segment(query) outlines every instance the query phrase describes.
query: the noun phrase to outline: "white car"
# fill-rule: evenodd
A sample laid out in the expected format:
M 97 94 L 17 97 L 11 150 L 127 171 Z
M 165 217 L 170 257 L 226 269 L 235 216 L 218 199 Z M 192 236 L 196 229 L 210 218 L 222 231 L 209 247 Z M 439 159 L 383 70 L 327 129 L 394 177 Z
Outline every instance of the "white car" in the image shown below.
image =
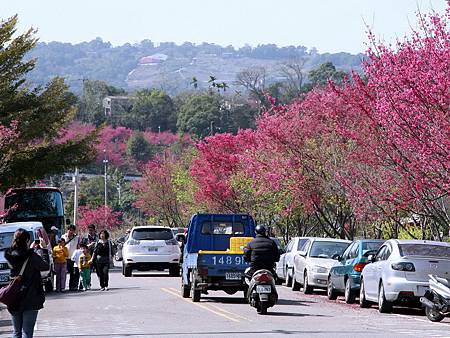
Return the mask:
M 276 266 L 276 271 L 278 278 L 279 278 L 285 281 L 286 286 L 290 287 L 292 282 L 292 273 L 293 267 L 294 257 L 297 252 L 301 250 L 302 246 L 305 244 L 309 237 L 293 237 L 288 243 L 286 247 L 285 251 L 280 257 L 279 261 Z
M 394 304 L 419 305 L 419 298 L 423 296 L 429 287 L 429 274 L 435 275 L 450 280 L 450 243 L 416 240 L 400 240 L 392 239 L 385 242 L 375 255 L 368 256 L 371 263 L 365 266 L 361 274 L 360 307 L 369 307 L 371 302 L 378 303 L 380 313 L 390 312 Z
M 295 254 L 292 274 L 293 278 L 292 283 L 292 291 L 298 291 L 302 285 L 304 294 L 310 294 L 316 288 L 326 289 L 328 281 L 329 271 L 332 266 L 336 264 L 336 257 L 341 256 L 346 249 L 350 245 L 351 241 L 338 239 L 322 238 L 309 238 L 305 243 L 299 252 Z
M 38 241 L 44 247 L 35 251 L 48 263 L 49 263 L 50 269 L 46 271 L 41 271 L 42 281 L 46 291 L 49 292 L 53 291 L 54 283 L 54 274 L 52 250 L 49 238 L 41 222 L 32 221 L 34 222 L 20 222 L 1 224 L 0 227 L 0 286 L 8 283 L 10 279 L 10 268 L 4 256 L 6 250 L 11 246 L 15 231 L 20 228 L 24 229 L 30 234 L 31 242 Z M 40 242 L 42 239 L 45 244 Z
M 169 276 L 179 276 L 180 272 L 180 267 L 179 263 L 180 257 L 180 248 L 170 228 L 158 226 L 139 226 L 132 229 L 129 236 L 122 249 L 123 261 L 123 275 L 131 278 L 133 270 L 145 271 L 152 270 L 160 270 L 169 269 Z

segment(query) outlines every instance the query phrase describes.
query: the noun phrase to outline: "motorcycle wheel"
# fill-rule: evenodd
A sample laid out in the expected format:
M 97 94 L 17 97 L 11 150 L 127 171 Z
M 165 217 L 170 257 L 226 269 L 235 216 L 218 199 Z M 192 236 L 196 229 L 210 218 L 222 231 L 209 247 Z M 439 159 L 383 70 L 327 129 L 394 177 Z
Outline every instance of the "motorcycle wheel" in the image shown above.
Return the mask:
M 266 315 L 267 313 L 267 302 L 265 301 L 261 302 L 260 301 L 259 308 L 258 314 L 259 313 L 261 315 Z
M 445 317 L 444 315 L 433 309 L 426 307 L 425 310 L 426 315 L 429 320 L 433 322 L 438 322 L 442 321 Z

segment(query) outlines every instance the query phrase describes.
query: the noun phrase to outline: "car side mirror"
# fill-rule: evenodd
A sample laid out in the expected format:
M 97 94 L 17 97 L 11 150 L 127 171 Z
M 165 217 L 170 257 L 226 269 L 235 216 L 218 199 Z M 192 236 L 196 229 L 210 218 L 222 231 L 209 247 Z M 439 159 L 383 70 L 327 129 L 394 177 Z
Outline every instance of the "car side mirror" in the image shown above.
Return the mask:
M 332 257 L 333 261 L 334 260 L 340 261 L 342 257 L 338 254 L 334 254 Z
M 376 256 L 372 254 L 371 253 L 368 257 L 368 262 L 372 263 L 376 261 Z
M 177 234 L 175 237 L 175 238 L 178 242 L 185 243 L 186 239 L 184 235 L 182 234 Z
M 306 253 L 307 255 L 306 251 L 299 251 L 298 254 L 299 255 L 303 257 L 306 257 Z

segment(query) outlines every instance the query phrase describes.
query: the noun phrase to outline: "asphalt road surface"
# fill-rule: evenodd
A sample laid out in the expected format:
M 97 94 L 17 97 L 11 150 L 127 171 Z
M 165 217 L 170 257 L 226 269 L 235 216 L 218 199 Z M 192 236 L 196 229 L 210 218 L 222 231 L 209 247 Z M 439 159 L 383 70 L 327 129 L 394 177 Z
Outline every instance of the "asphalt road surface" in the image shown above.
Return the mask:
M 375 305 L 370 309 L 361 309 L 356 305 L 346 305 L 342 300 L 328 301 L 324 292 L 306 296 L 299 292 L 294 292 L 283 286 L 278 287 L 280 299 L 279 304 L 270 309 L 267 316 L 257 315 L 256 311 L 243 301 L 242 292 L 231 296 L 221 292 L 210 292 L 208 296 L 203 295 L 200 303 L 194 303 L 189 299 L 183 299 L 180 295 L 180 278 L 168 277 L 168 273 L 137 273 L 131 278 L 124 278 L 118 268 L 111 273 L 110 291 L 100 291 L 96 276 L 93 276 L 93 290 L 85 292 L 68 292 L 64 294 L 51 294 L 47 296 L 45 307 L 39 314 L 34 337 L 153 337 L 157 336 L 174 337 L 203 337 L 220 336 L 224 337 L 279 336 L 325 337 L 450 337 L 450 318 L 446 318 L 442 323 L 430 323 L 421 311 L 409 309 L 395 309 L 393 314 L 379 314 Z M 4 308 L 0 312 L 0 337 L 11 337 L 11 326 L 8 312 Z

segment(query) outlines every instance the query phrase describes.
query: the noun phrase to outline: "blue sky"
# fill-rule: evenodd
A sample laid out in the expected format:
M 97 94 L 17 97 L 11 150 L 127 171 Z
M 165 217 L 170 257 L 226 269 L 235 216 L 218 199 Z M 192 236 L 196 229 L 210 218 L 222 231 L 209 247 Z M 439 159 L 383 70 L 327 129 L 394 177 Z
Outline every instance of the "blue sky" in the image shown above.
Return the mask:
M 0 0 L 0 18 L 6 18 L 18 12 L 20 21 L 19 31 L 32 26 L 39 29 L 38 35 L 41 41 L 58 41 L 74 43 L 91 40 L 98 37 L 115 45 L 138 42 L 144 39 L 149 39 L 155 42 L 172 41 L 179 43 L 186 41 L 198 43 L 205 42 L 227 45 L 242 46 L 247 43 L 254 46 L 263 43 L 275 43 L 280 46 L 289 45 L 302 45 L 310 48 L 315 47 L 321 52 L 338 52 L 342 51 L 356 53 L 365 51 L 366 33 L 365 24 L 369 25 L 379 38 L 389 42 L 408 33 L 416 24 L 415 11 L 419 8 L 421 12 L 428 12 L 431 8 L 440 13 L 445 12 L 445 0 L 221 0 L 60 0 Z

